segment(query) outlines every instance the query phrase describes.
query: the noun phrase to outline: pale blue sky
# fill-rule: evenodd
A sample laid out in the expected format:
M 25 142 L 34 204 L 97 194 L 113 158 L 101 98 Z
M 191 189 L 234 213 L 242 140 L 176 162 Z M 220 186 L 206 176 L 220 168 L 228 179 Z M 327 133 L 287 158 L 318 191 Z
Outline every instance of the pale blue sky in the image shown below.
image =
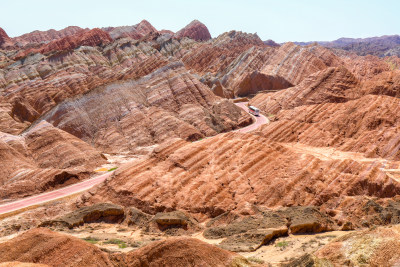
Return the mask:
M 396 34 L 400 34 L 400 0 L 338 0 L 334 1 L 318 0 L 249 0 L 245 1 L 233 0 L 201 0 L 197 1 L 183 0 L 151 0 L 131 1 L 109 0 L 105 1 L 79 0 L 58 1 L 54 0 L 1 0 L 1 7 L 0 26 L 12 37 L 36 30 L 60 29 L 72 25 L 89 28 L 111 26 L 133 25 L 145 19 L 158 29 L 169 29 L 175 32 L 196 18 L 206 25 L 213 37 L 230 30 L 239 30 L 252 33 L 256 32 L 263 40 L 272 39 L 277 42 L 294 41 L 332 40 L 342 37 L 350 37 L 357 38 Z

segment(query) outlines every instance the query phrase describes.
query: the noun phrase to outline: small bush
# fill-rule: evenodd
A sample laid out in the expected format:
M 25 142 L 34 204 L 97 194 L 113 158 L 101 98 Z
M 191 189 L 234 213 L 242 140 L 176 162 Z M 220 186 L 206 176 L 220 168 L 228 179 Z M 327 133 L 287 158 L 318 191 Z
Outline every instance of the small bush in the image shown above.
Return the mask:
M 279 242 L 274 246 L 278 247 L 285 248 L 290 244 L 286 241 L 280 241 L 282 242 Z
M 90 237 L 91 236 L 81 239 L 92 244 L 95 244 L 100 240 L 94 237 Z

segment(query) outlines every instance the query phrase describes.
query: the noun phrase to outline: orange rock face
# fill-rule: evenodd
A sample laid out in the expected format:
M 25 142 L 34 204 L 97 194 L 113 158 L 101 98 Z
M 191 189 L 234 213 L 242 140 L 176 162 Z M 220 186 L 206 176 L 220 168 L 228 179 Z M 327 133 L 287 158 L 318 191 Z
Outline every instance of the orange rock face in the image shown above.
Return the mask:
M 357 159 L 349 155 L 345 157 L 329 157 L 330 151 L 318 150 L 308 146 L 275 143 L 259 135 L 232 133 L 228 133 L 196 143 L 187 143 L 182 140 L 170 141 L 154 151 L 148 159 L 128 165 L 118 170 L 113 179 L 98 189 L 90 201 L 96 202 L 104 199 L 127 206 L 135 206 L 147 212 L 181 209 L 196 214 L 203 214 L 213 217 L 232 210 L 243 215 L 254 213 L 253 206 L 261 206 L 270 208 L 282 206 L 313 205 L 319 206 L 329 201 L 340 201 L 339 196 L 366 195 L 380 197 L 393 197 L 400 192 L 400 184 L 379 167 L 374 160 Z M 398 168 L 399 162 L 393 160 L 389 168 Z
M 96 167 L 106 162 L 100 153 L 81 140 L 61 130 L 54 127 L 48 123 L 42 122 L 22 135 L 11 135 L 0 132 L 0 157 L 2 160 L 2 172 L 0 176 L 0 194 L 2 199 L 13 198 L 23 195 L 28 195 L 48 190 L 57 187 L 73 183 L 87 177 L 90 172 Z
M 247 263 L 247 260 L 235 253 L 224 250 L 192 238 L 171 238 L 164 241 L 159 241 L 132 252 L 127 253 L 126 257 L 131 266 L 179 266 L 232 266 L 234 263 L 238 266 Z
M 32 262 L 46 264 L 53 266 L 113 266 L 107 254 L 95 246 L 77 238 L 53 232 L 47 229 L 42 228 L 38 228 L 29 231 L 7 242 L 0 244 L 0 261 L 3 262 L 9 261 Z
M 375 224 L 397 223 L 396 196 L 400 193 L 399 178 L 399 105 L 400 87 L 399 58 L 389 57 L 360 56 L 315 45 L 301 46 L 289 43 L 278 46 L 270 42 L 266 44 L 255 34 L 232 31 L 212 39 L 206 27 L 196 20 L 177 33 L 158 31 L 145 20 L 136 25 L 87 30 L 72 28 L 56 34 L 40 33 L 31 45 L 10 47 L 0 52 L 0 152 L 3 173 L 0 177 L 0 195 L 4 198 L 14 198 L 44 191 L 84 179 L 98 165 L 105 163 L 99 152 L 147 155 L 142 159 L 119 168 L 114 177 L 89 194 L 84 194 L 80 204 L 109 201 L 126 206 L 133 206 L 150 213 L 180 209 L 204 219 L 230 211 L 243 216 L 252 215 L 258 207 L 267 209 L 294 206 L 312 205 L 332 218 L 338 226 L 349 229 Z M 250 102 L 272 121 L 251 134 L 225 133 L 251 123 L 251 117 L 226 98 L 255 95 Z M 378 204 L 380 212 L 368 214 Z M 382 214 L 394 214 L 389 221 Z M 2 33 L 3 43 L 11 41 Z M 192 141 L 215 136 L 199 142 Z M 48 122 L 39 125 L 40 119 Z M 23 38 L 33 40 L 33 35 Z
M 316 261 L 322 258 L 325 264 L 331 264 L 339 266 L 350 265 L 357 265 L 360 263 L 371 266 L 397 266 L 400 262 L 399 254 L 400 248 L 399 236 L 400 230 L 398 226 L 388 228 L 380 227 L 373 230 L 366 230 L 343 236 L 335 242 L 332 242 L 326 245 L 315 253 Z
M 7 46 L 12 45 L 12 41 L 10 37 L 7 34 L 1 27 L 0 30 L 0 48 L 6 47 Z
M 223 100 L 216 96 L 205 86 L 188 73 L 181 63 L 173 63 L 162 68 L 158 71 L 134 82 L 117 83 L 112 84 L 88 94 L 76 101 L 68 101 L 58 106 L 43 118 L 58 127 L 100 148 L 104 151 L 116 151 L 123 150 L 128 151 L 136 147 L 152 145 L 173 137 L 179 137 L 192 141 L 221 132 L 225 132 L 250 123 L 251 119 L 245 112 L 227 100 Z M 103 104 L 98 105 L 99 101 Z
M 158 241 L 134 251 L 126 253 L 110 253 L 104 252 L 94 245 L 80 239 L 63 234 L 57 233 L 44 228 L 36 228 L 28 231 L 6 242 L 0 244 L 0 262 L 27 262 L 38 263 L 38 265 L 20 265 L 24 266 L 123 266 L 177 266 L 181 267 L 192 266 L 234 266 L 249 266 L 249 262 L 243 257 L 235 253 L 227 251 L 217 247 L 192 238 L 172 238 L 162 241 Z M 21 266 L 11 264 L 7 266 Z

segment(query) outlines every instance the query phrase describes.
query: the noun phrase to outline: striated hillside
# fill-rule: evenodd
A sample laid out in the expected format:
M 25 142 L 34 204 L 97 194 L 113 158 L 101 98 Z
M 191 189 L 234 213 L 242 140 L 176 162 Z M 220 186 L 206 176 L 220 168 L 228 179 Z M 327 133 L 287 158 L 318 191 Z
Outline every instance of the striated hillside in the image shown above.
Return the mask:
M 96 167 L 106 163 L 106 161 L 103 156 L 89 145 L 81 140 L 57 128 L 46 122 L 42 122 L 22 135 L 13 135 L 4 133 L 0 133 L 0 154 L 2 170 L 0 177 L 0 195 L 3 200 L 7 198 L 30 195 L 34 193 L 38 193 L 61 186 L 73 183 L 87 177 Z
M 325 203 L 335 203 L 339 206 L 342 196 L 358 196 L 393 197 L 400 193 L 400 185 L 397 179 L 392 178 L 391 173 L 387 174 L 376 161 L 362 157 L 361 153 L 358 159 L 351 154 L 330 155 L 330 150 L 316 149 L 312 147 L 274 142 L 259 135 L 230 133 L 192 144 L 181 140 L 169 141 L 154 151 L 148 159 L 121 168 L 109 182 L 101 186 L 89 200 L 94 202 L 106 200 L 126 206 L 133 206 L 150 213 L 166 210 L 185 210 L 191 213 L 215 217 L 229 210 L 244 215 L 253 214 L 256 206 L 267 207 L 321 205 Z M 383 160 L 387 169 L 396 169 L 400 166 L 398 161 Z M 340 221 L 350 219 L 343 216 Z M 265 128 L 261 134 L 266 133 Z
M 182 63 L 177 62 L 168 64 L 155 72 L 136 81 L 113 83 L 93 91 L 78 99 L 64 102 L 41 118 L 99 148 L 103 151 L 116 152 L 121 150 L 128 151 L 140 146 L 152 145 L 173 137 L 180 137 L 190 141 L 194 141 L 204 137 L 232 130 L 250 123 L 251 119 L 245 112 L 228 101 L 221 99 L 215 95 L 204 85 L 187 72 Z
M 87 29 L 69 27 L 62 30 L 36 31 L 12 39 L 0 28 L 0 193 L 2 203 L 64 187 L 95 176 L 95 172 L 104 174 L 86 182 L 98 185 L 84 192 L 78 191 L 80 184 L 64 199 L 46 198 L 58 192 L 35 196 L 47 201 L 18 214 L 0 214 L 0 262 L 33 262 L 51 265 L 148 266 L 165 265 L 190 266 L 257 266 L 267 265 L 310 266 L 324 263 L 336 265 L 383 265 L 385 256 L 392 265 L 398 264 L 398 244 L 387 237 L 399 235 L 396 227 L 389 227 L 400 222 L 400 70 L 400 58 L 391 54 L 385 57 L 376 53 L 363 53 L 312 44 L 302 46 L 292 43 L 278 45 L 271 40 L 264 42 L 256 35 L 233 30 L 212 38 L 206 26 L 196 19 L 177 32 L 156 29 L 146 19 L 135 25 Z M 248 115 L 246 104 L 259 107 L 260 117 Z M 70 235 L 55 233 L 45 229 L 31 229 L 39 226 L 65 231 Z M 244 133 L 238 129 L 253 123 L 254 131 Z M 10 235 L 29 230 L 11 240 Z M 341 40 L 342 44 L 350 45 L 352 40 Z M 233 252 L 241 252 L 247 259 Z M 342 231 L 353 231 L 348 236 Z

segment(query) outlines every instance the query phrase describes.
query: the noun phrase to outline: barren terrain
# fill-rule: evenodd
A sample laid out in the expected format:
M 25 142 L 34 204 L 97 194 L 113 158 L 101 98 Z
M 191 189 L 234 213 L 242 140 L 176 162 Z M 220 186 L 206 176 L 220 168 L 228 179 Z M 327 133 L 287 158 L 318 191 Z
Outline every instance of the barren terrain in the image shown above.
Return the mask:
M 365 266 L 395 266 L 399 264 L 400 182 L 400 83 L 399 58 L 392 53 L 388 56 L 374 53 L 354 53 L 313 44 L 301 46 L 293 43 L 277 44 L 272 41 L 263 42 L 257 35 L 236 31 L 227 32 L 213 38 L 204 24 L 196 20 L 175 33 L 168 30 L 158 30 L 144 19 L 137 25 L 88 29 L 72 26 L 62 30 L 36 31 L 12 38 L 0 27 L 0 203 L 5 211 L 0 216 L 0 266 L 22 266 L 35 263 L 47 266 Z M 5 206 L 26 201 L 37 197 L 43 201 L 5 210 Z M 247 104 L 260 108 L 260 116 L 249 115 Z M 67 194 L 54 197 L 60 190 L 70 190 Z

